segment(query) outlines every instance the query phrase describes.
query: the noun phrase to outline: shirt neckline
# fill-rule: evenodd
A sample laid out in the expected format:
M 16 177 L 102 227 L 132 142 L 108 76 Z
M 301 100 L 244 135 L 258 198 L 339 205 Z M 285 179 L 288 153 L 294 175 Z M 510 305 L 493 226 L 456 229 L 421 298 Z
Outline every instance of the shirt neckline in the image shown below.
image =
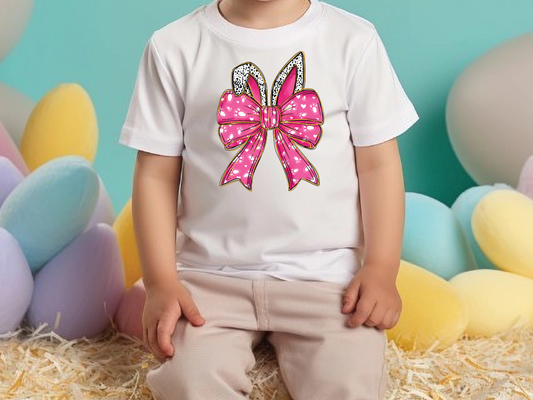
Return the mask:
M 245 45 L 264 48 L 269 47 L 276 47 L 293 41 L 302 35 L 319 21 L 323 11 L 323 7 L 320 0 L 310 0 L 310 5 L 301 17 L 289 24 L 273 28 L 259 29 L 244 27 L 234 24 L 224 18 L 219 9 L 217 4 L 222 0 L 210 0 L 212 1 L 204 7 L 204 18 L 207 24 L 221 35 L 235 42 Z

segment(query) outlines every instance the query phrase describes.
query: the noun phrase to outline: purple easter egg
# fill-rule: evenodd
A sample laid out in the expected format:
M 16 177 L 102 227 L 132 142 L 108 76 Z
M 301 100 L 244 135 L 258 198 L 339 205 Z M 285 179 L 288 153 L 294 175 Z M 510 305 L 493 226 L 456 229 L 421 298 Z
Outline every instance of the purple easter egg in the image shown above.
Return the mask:
M 0 334 L 16 330 L 20 324 L 30 304 L 34 285 L 32 274 L 27 261 L 18 242 L 7 230 L 0 228 L 0 330 Z
M 136 337 L 142 340 L 143 338 L 142 315 L 146 298 L 146 291 L 141 277 L 125 294 L 124 294 L 117 309 L 115 316 L 115 320 L 118 331 L 131 336 Z
M 24 178 L 24 176 L 8 158 L 0 156 L 0 208 L 4 201 L 7 197 L 12 191 Z
M 25 176 L 29 174 L 30 172 L 26 164 L 19 151 L 17 146 L 1 122 L 0 123 L 0 155 L 9 159 L 19 170 Z
M 85 231 L 54 257 L 36 274 L 34 294 L 27 315 L 28 324 L 36 329 L 41 323 L 47 323 L 46 332 L 51 330 L 67 340 L 84 337 L 94 337 L 109 326 L 125 290 L 125 274 L 117 240 L 113 230 L 109 225 L 100 223 Z

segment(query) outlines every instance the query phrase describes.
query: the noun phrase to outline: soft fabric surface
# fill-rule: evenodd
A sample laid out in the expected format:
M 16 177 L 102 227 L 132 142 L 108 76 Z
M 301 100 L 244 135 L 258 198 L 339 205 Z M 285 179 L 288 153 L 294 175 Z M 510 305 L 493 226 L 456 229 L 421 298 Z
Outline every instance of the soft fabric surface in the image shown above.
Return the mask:
M 66 341 L 52 334 L 44 334 L 38 331 L 22 330 L 3 337 L 0 341 L 0 399 L 43 398 L 47 396 L 72 399 L 95 398 L 134 399 L 152 399 L 145 383 L 147 369 L 155 367 L 159 362 L 143 350 L 142 342 L 120 334 L 112 326 L 98 338 Z M 516 330 L 488 339 L 470 339 L 463 337 L 451 346 L 440 352 L 430 350 L 403 352 L 390 340 L 387 352 L 390 382 L 386 400 L 421 399 L 435 400 L 464 399 L 525 399 L 533 397 L 533 367 L 530 362 L 533 357 L 533 330 Z M 256 350 L 257 363 L 250 375 L 254 383 L 251 400 L 290 400 L 289 396 L 280 379 L 272 348 L 262 343 Z

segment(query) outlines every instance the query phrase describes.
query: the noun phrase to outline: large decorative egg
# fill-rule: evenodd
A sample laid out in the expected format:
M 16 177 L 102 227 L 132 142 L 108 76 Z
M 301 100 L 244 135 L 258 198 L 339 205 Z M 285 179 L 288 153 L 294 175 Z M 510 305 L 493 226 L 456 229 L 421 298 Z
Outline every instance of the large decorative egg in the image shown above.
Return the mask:
M 502 182 L 516 188 L 522 166 L 528 157 L 533 154 L 533 114 L 529 105 L 533 104 L 533 81 L 531 73 L 533 69 L 533 33 L 529 33 L 506 42 L 490 51 L 475 61 L 462 72 L 450 91 L 446 111 L 446 123 L 452 145 L 462 165 L 474 180 L 481 185 L 492 184 Z
M 481 249 L 487 256 L 489 260 L 500 269 L 528 277 L 533 279 L 533 200 L 515 190 L 499 190 L 488 194 L 480 201 L 474 210 L 472 218 L 472 227 L 474 235 Z
M 521 172 L 518 186 L 518 190 L 533 200 L 533 154 L 525 163 Z
M 31 171 L 54 158 L 69 155 L 77 155 L 86 159 L 92 163 L 96 154 L 98 141 L 98 130 L 96 114 L 91 99 L 86 91 L 79 84 L 61 84 L 45 95 L 39 102 L 33 111 L 27 123 L 20 147 L 21 153 Z
M 12 88 L 0 82 L 0 118 L 11 137 L 18 147 L 20 147 L 23 133 L 28 119 L 35 106 L 35 102 L 27 96 Z
M 402 260 L 396 282 L 399 293 L 402 300 L 402 310 L 397 324 L 391 329 L 386 331 L 388 338 L 394 340 L 396 344 L 406 350 L 417 349 L 428 349 L 437 341 L 436 349 L 443 349 L 448 347 L 461 337 L 466 327 L 468 319 L 467 310 L 456 292 L 449 282 L 426 270 Z
M 19 326 L 31 301 L 34 284 L 30 268 L 16 239 L 8 232 L 4 229 L 0 227 L 0 334 L 16 330 Z
M 112 202 L 105 186 L 102 179 L 99 176 L 99 196 L 96 205 L 95 209 L 86 229 L 87 229 L 99 223 L 105 223 L 109 225 L 113 225 L 115 218 Z
M 33 0 L 0 0 L 0 61 L 5 57 L 18 41 L 25 30 L 33 8 Z
M 126 278 L 126 288 L 130 288 L 136 281 L 142 277 L 142 270 L 133 227 L 132 206 L 132 202 L 130 198 L 115 220 L 113 227 L 117 236 L 124 263 Z
M 449 279 L 458 273 L 475 268 L 475 261 L 462 227 L 450 208 L 433 198 L 417 193 L 406 193 L 406 210 L 402 258 L 434 273 L 445 279 Z
M 29 170 L 18 149 L 16 145 L 12 139 L 9 135 L 1 122 L 0 123 L 0 155 L 7 158 L 25 175 L 29 175 Z
M 146 298 L 146 291 L 142 279 L 140 279 L 123 295 L 115 316 L 115 323 L 116 321 L 118 331 L 137 338 L 143 341 L 143 335 L 142 316 Z
M 533 329 L 533 280 L 510 272 L 495 270 L 476 270 L 459 274 L 450 280 L 450 284 L 454 287 L 468 309 L 469 319 L 466 332 L 470 337 L 487 337 L 504 332 L 514 327 L 525 326 Z
M 4 157 L 0 156 L 0 208 L 7 197 L 14 189 L 17 185 L 21 183 L 24 178 L 23 174 L 20 171 L 10 160 Z
M 504 183 L 492 186 L 490 185 L 473 187 L 463 192 L 455 201 L 451 208 L 461 225 L 465 233 L 475 258 L 477 268 L 482 268 L 497 269 L 487 258 L 476 242 L 472 229 L 471 222 L 473 210 L 480 200 L 487 194 L 498 189 L 512 189 Z
M 68 340 L 84 337 L 93 337 L 100 333 L 110 325 L 119 303 L 125 291 L 123 266 L 116 238 L 110 225 L 101 223 L 84 232 L 58 254 L 36 275 L 34 293 L 27 317 L 28 324 L 34 328 L 44 323 L 48 323 L 47 331 L 52 330 L 62 337 Z
M 0 225 L 10 232 L 19 242 L 33 272 L 38 270 L 60 250 L 84 230 L 94 210 L 98 196 L 99 185 L 98 176 L 88 161 L 78 156 L 66 156 L 52 160 L 31 173 L 8 195 L 0 209 Z

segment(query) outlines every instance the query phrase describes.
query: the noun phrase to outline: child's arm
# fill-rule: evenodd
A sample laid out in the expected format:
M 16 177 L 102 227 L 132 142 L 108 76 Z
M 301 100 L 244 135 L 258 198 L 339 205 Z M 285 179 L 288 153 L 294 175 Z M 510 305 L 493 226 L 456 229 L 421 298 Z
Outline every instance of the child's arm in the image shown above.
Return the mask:
M 132 198 L 132 208 L 135 236 L 141 261 L 143 281 L 147 294 L 143 315 L 143 337 L 155 355 L 162 361 L 165 356 L 172 356 L 173 352 L 170 339 L 177 321 L 182 314 L 194 325 L 202 325 L 204 321 L 185 287 L 179 282 L 175 263 L 176 217 L 176 210 L 181 171 L 182 157 L 175 156 L 162 156 L 138 150 L 135 167 Z
M 397 323 L 401 310 L 401 300 L 395 284 L 400 262 L 403 236 L 405 209 L 405 196 L 402 166 L 396 138 L 373 146 L 355 147 L 356 166 L 359 179 L 361 211 L 364 234 L 365 250 L 363 267 L 356 275 L 347 289 L 343 312 L 348 313 L 355 311 L 348 321 L 349 326 L 356 327 L 362 323 L 382 329 L 390 329 Z

